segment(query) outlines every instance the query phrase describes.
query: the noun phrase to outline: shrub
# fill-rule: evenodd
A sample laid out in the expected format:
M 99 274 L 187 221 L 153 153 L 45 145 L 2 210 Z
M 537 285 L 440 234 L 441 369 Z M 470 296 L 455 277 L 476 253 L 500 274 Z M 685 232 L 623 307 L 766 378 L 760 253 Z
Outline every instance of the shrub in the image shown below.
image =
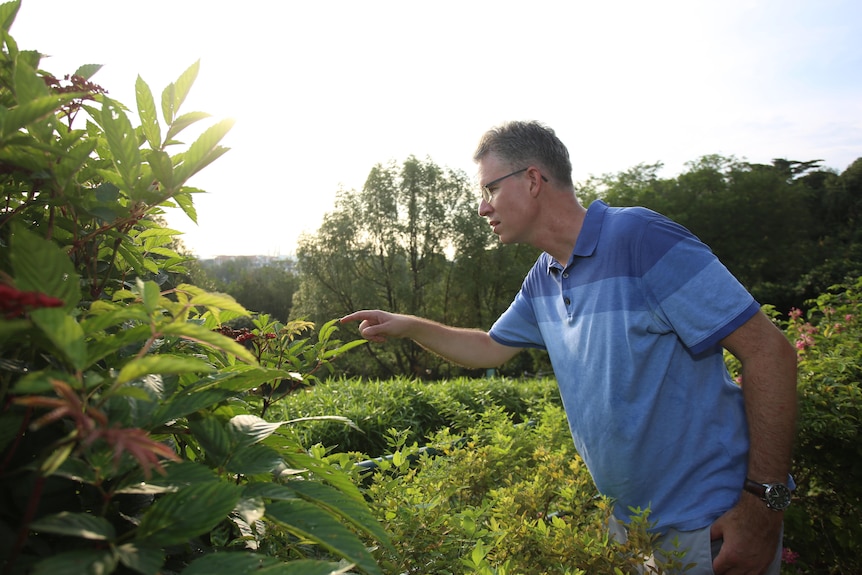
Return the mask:
M 794 309 L 787 326 L 787 334 L 796 345 L 799 359 L 799 426 L 795 453 L 794 474 L 799 487 L 794 503 L 786 514 L 787 529 L 786 544 L 798 556 L 796 563 L 800 569 L 818 573 L 846 574 L 862 572 L 862 529 L 857 518 L 862 510 L 862 277 L 855 281 L 834 288 L 811 302 L 807 314 Z
M 163 208 L 178 207 L 195 219 L 189 178 L 227 151 L 219 145 L 231 122 L 217 121 L 188 146 L 170 156 L 182 131 L 207 116 L 199 112 L 179 113 L 199 69 L 195 63 L 161 93 L 162 131 L 153 94 L 141 77 L 135 85 L 140 126 L 134 129 L 124 107 L 89 80 L 99 66 L 84 66 L 62 81 L 39 70 L 40 54 L 19 49 L 9 32 L 20 2 L 0 4 L 0 188 L 4 201 L 0 209 L 0 528 L 0 552 L 3 574 L 157 573 L 210 574 L 262 571 L 310 574 L 343 571 L 353 566 L 367 573 L 381 572 L 363 542 L 373 540 L 386 548 L 388 539 L 347 474 L 309 453 L 283 431 L 292 422 L 265 420 L 266 410 L 297 387 L 313 381 L 317 371 L 355 343 L 343 346 L 334 338 L 334 321 L 320 327 L 316 335 L 302 321 L 285 325 L 257 316 L 254 327 L 238 334 L 224 328 L 222 322 L 249 314 L 231 298 L 182 283 L 185 259 L 171 247 L 175 233 L 156 222 Z
M 355 426 L 347 426 L 336 420 L 310 421 L 291 427 L 298 440 L 305 445 L 321 444 L 330 449 L 346 452 L 355 451 L 377 456 L 388 448 L 389 430 L 405 431 L 407 443 L 425 443 L 433 433 L 447 427 L 456 435 L 474 425 L 477 417 L 487 409 L 500 407 L 517 422 L 525 421 L 529 412 L 537 406 L 549 403 L 561 403 L 555 380 L 470 379 L 464 378 L 435 382 L 429 382 L 406 378 L 396 378 L 389 380 L 333 379 L 288 398 L 277 407 L 276 418 L 294 419 L 322 414 L 338 415 L 353 422 Z

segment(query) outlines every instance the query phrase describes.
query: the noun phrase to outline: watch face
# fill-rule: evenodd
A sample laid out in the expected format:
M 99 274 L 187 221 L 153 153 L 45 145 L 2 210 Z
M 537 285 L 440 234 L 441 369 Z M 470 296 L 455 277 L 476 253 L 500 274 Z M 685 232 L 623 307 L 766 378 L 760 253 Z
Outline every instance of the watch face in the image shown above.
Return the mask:
M 791 490 L 784 484 L 777 483 L 775 484 L 767 485 L 766 489 L 765 498 L 767 504 L 771 509 L 780 510 L 786 509 L 790 505 L 791 499 Z

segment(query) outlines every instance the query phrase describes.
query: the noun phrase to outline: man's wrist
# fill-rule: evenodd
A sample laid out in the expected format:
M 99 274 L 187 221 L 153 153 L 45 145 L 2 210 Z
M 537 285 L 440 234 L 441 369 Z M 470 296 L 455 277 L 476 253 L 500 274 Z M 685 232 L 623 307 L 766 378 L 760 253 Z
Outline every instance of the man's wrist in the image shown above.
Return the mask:
M 784 511 L 790 505 L 792 498 L 792 492 L 790 488 L 787 484 L 779 482 L 771 483 L 762 483 L 746 477 L 743 490 L 756 496 L 765 503 L 767 508 L 774 511 Z

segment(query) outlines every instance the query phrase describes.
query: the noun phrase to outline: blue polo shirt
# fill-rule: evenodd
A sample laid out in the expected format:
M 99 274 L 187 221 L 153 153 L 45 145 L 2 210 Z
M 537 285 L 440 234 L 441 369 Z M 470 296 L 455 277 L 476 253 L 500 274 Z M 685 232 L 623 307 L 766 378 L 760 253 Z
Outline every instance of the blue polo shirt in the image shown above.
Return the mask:
M 760 306 L 702 242 L 682 226 L 645 208 L 613 208 L 596 200 L 589 207 L 572 256 L 564 266 L 545 253 L 538 258 L 509 309 L 491 326 L 490 337 L 503 345 L 547 349 L 555 373 L 576 448 L 587 465 L 600 492 L 615 500 L 615 516 L 626 522 L 630 508 L 650 508 L 656 532 L 672 527 L 684 531 L 705 527 L 738 502 L 746 473 L 749 442 L 741 389 L 729 378 L 720 341 L 758 312 Z

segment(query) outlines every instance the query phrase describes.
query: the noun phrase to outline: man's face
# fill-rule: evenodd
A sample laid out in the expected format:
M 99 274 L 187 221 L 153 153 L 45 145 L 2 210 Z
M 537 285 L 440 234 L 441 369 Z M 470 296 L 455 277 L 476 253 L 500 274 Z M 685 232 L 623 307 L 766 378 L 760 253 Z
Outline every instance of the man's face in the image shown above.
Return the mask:
M 532 214 L 535 207 L 529 193 L 530 187 L 526 166 L 512 166 L 501 161 L 493 155 L 489 155 L 478 162 L 478 176 L 481 193 L 478 213 L 487 219 L 493 230 L 503 243 L 528 242 L 529 237 L 528 233 Z

